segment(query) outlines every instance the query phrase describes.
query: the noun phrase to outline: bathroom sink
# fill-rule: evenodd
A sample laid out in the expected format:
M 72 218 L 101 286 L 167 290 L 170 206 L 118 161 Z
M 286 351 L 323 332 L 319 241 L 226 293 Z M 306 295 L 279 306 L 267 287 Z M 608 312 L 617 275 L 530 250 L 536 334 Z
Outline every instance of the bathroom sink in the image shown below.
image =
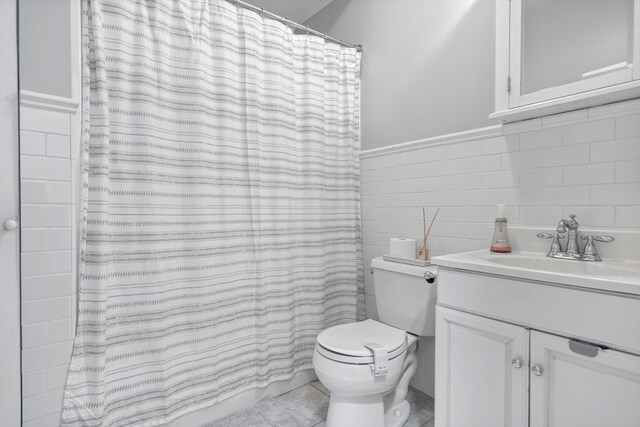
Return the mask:
M 606 277 L 631 276 L 638 275 L 638 271 L 634 271 L 632 266 L 625 263 L 597 262 L 586 262 L 537 257 L 527 256 L 512 255 L 510 256 L 503 256 L 489 257 L 487 261 L 500 265 L 511 267 L 560 273 L 562 274 L 583 275 L 593 277 Z
M 625 261 L 616 261 L 606 260 L 598 262 L 579 261 L 548 258 L 543 254 L 531 252 L 515 252 L 508 254 L 494 254 L 487 250 L 474 251 L 435 257 L 431 261 L 438 266 L 531 280 L 580 287 L 631 294 L 640 295 L 640 263 Z

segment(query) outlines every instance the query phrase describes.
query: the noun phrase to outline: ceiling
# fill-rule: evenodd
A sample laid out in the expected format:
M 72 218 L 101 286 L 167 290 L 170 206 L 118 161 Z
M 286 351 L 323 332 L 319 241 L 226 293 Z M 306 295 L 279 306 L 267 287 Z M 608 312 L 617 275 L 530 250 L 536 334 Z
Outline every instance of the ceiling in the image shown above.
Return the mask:
M 313 15 L 323 8 L 334 0 L 243 0 L 246 2 L 258 7 L 262 7 L 267 11 L 286 18 L 297 23 L 303 23 Z

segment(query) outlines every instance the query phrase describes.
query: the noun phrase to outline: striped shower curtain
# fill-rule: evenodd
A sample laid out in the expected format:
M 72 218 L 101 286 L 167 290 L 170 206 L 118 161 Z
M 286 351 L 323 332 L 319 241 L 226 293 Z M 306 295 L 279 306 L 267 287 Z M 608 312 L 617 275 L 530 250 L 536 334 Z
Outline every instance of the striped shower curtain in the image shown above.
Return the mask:
M 293 34 L 290 28 L 222 0 L 85 0 L 83 8 L 84 78 L 80 288 L 77 331 L 64 399 L 62 425 L 123 426 L 163 424 L 191 411 L 220 402 L 239 393 L 291 377 L 298 371 L 310 369 L 316 334 L 326 327 L 362 317 L 362 278 L 359 200 L 359 53 L 312 36 Z

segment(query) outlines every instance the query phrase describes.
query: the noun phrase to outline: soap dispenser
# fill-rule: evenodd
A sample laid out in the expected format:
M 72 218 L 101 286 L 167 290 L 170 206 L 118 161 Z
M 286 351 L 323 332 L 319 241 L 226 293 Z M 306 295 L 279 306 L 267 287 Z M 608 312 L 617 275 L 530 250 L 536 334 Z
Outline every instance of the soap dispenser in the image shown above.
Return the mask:
M 498 253 L 509 253 L 512 251 L 511 248 L 508 234 L 507 219 L 504 214 L 505 204 L 498 204 L 498 212 L 497 216 L 495 220 L 495 226 L 493 238 L 490 249 L 491 252 Z

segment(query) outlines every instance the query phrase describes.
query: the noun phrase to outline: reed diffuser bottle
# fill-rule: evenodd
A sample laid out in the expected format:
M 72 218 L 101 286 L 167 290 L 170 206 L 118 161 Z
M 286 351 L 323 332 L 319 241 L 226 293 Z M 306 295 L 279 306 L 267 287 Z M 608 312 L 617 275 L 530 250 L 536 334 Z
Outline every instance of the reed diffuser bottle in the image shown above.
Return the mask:
M 494 233 L 490 249 L 491 252 L 498 253 L 510 253 L 512 250 L 510 244 L 508 233 L 507 219 L 504 214 L 505 204 L 498 204 L 498 212 L 497 216 L 495 220 L 495 226 Z
M 440 209 L 438 208 L 427 230 L 426 223 L 426 210 L 423 206 L 422 210 L 423 218 L 423 237 L 418 253 L 417 259 L 423 261 L 427 261 L 429 257 L 429 250 L 427 241 L 429 233 L 438 214 Z

